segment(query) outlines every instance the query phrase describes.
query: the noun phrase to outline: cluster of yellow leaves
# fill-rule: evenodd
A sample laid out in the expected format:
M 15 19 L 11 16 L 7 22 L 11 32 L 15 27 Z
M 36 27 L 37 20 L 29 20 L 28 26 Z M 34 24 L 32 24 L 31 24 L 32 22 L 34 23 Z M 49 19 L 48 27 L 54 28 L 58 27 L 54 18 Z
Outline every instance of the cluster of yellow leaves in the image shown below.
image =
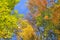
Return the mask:
M 8 7 L 8 2 L 4 1 L 2 1 L 4 2 L 0 1 L 0 13 L 7 11 L 9 11 L 7 5 Z
M 19 29 L 23 31 L 22 32 L 18 32 L 17 35 L 23 38 L 23 40 L 29 40 L 34 39 L 35 35 L 35 33 L 32 27 L 27 20 L 20 20 L 20 23 L 22 27 Z M 23 26 L 24 25 L 26 26 Z
M 17 22 L 18 22 L 18 18 L 16 17 L 16 15 L 15 16 L 11 14 L 11 11 L 14 9 L 14 7 L 19 0 L 0 0 L 0 38 L 11 38 L 12 34 L 14 33 L 15 28 L 17 28 Z M 15 14 L 15 13 L 14 14 Z
M 58 25 L 60 22 L 60 10 L 59 12 L 60 8 L 60 5 L 53 6 L 56 7 L 52 9 L 54 9 L 52 16 L 52 22 L 55 24 L 53 25 Z
M 60 29 L 59 31 L 60 27 L 60 4 L 54 4 L 53 8 L 52 6 L 50 10 L 52 10 L 53 14 L 52 15 L 52 22 L 56 28 L 55 31 L 55 32 L 57 35 L 58 40 L 60 40 L 60 34 L 59 36 L 60 32 L 59 33 Z M 60 0 L 57 1 L 60 2 Z
M 12 36 L 12 34 L 11 36 L 12 32 L 10 34 L 10 32 L 4 29 L 3 31 L 0 31 L 0 38 L 11 38 Z

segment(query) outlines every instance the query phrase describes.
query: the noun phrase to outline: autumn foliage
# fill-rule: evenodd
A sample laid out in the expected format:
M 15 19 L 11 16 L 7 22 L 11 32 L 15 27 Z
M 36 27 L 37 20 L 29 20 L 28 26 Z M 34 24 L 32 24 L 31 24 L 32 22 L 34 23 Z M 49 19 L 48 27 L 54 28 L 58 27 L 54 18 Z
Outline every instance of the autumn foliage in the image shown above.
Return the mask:
M 11 36 L 14 34 L 16 34 L 17 40 L 60 40 L 60 31 L 59 33 L 60 29 L 60 0 L 59 0 L 56 2 L 53 0 L 47 1 L 49 0 L 28 0 L 28 5 L 27 5 L 29 10 L 28 15 L 27 13 L 26 17 L 22 17 L 24 16 L 22 14 L 18 14 L 18 11 L 14 10 L 14 6 L 18 3 L 18 0 L 0 0 L 0 38 L 2 38 L 6 40 L 8 40 L 13 37 Z

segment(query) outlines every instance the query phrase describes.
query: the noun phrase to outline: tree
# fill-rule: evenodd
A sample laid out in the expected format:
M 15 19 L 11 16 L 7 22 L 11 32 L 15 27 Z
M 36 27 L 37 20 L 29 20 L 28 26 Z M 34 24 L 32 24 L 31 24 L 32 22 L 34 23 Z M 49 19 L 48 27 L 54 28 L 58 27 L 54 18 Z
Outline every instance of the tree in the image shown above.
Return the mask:
M 14 6 L 20 1 L 18 0 L 0 0 L 0 38 L 5 38 L 3 39 L 7 38 L 11 38 L 14 32 L 18 27 L 18 24 L 17 24 L 19 17 L 18 19 L 19 16 L 18 15 L 20 14 L 16 13 L 18 14 L 14 13 L 10 13 L 12 12 L 12 10 L 14 10 Z M 13 11 L 14 12 L 16 11 Z
M 22 21 L 20 18 L 19 23 L 18 32 L 16 33 L 18 40 L 20 40 L 20 38 L 24 40 L 38 40 L 36 39 L 36 35 L 34 31 L 34 30 L 27 20 L 23 19 L 25 20 L 22 19 Z
M 58 40 L 60 40 L 60 35 L 58 34 L 60 34 L 59 30 L 60 32 L 60 10 L 59 12 L 60 8 L 60 4 L 54 4 L 56 5 L 52 7 L 56 7 L 52 9 L 55 9 L 53 10 L 52 21 L 55 27 L 55 32 L 58 38 Z
M 35 22 L 33 21 L 29 23 L 33 23 L 32 22 L 36 25 L 36 28 L 40 31 L 38 32 L 42 31 L 38 28 L 43 27 L 44 27 L 44 31 L 40 34 L 43 36 L 40 37 L 44 36 L 46 40 L 47 35 L 48 37 L 49 34 L 48 33 L 51 29 L 55 34 L 55 30 L 57 30 L 57 28 L 55 27 L 59 27 L 59 24 L 60 23 L 59 19 L 60 15 L 59 10 L 58 12 L 57 10 L 56 5 L 60 4 L 58 3 L 59 2 L 55 3 L 54 0 L 50 0 L 50 3 L 53 5 L 49 7 L 46 6 L 49 4 L 47 0 L 39 1 L 41 0 L 36 1 L 36 0 L 31 1 L 33 0 L 29 0 L 29 4 L 28 7 L 30 11 L 30 14 L 28 14 L 32 17 L 30 17 L 26 20 L 31 20 L 29 18 L 33 17 L 31 18 L 35 20 Z M 60 7 L 58 6 L 57 6 L 58 8 Z M 38 39 L 41 40 L 43 39 Z M 57 11 L 58 13 L 57 15 Z M 55 10 L 55 8 L 56 8 L 56 9 Z M 33 26 L 34 26 L 34 25 L 33 24 Z M 59 32 L 58 31 L 58 33 L 59 33 Z M 42 34 L 42 33 L 43 33 L 44 34 Z M 57 26 L 57 25 L 58 25 L 58 26 Z M 59 28 L 59 29 L 60 29 L 60 28 Z

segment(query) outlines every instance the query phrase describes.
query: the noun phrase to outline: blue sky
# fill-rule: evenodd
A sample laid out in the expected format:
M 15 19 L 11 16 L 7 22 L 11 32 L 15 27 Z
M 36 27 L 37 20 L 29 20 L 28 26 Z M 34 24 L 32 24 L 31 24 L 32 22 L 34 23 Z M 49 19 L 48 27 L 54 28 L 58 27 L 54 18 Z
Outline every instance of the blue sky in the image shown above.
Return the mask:
M 28 13 L 28 9 L 26 5 L 27 0 L 20 0 L 20 2 L 16 5 L 14 9 L 19 11 L 17 12 L 25 15 Z

